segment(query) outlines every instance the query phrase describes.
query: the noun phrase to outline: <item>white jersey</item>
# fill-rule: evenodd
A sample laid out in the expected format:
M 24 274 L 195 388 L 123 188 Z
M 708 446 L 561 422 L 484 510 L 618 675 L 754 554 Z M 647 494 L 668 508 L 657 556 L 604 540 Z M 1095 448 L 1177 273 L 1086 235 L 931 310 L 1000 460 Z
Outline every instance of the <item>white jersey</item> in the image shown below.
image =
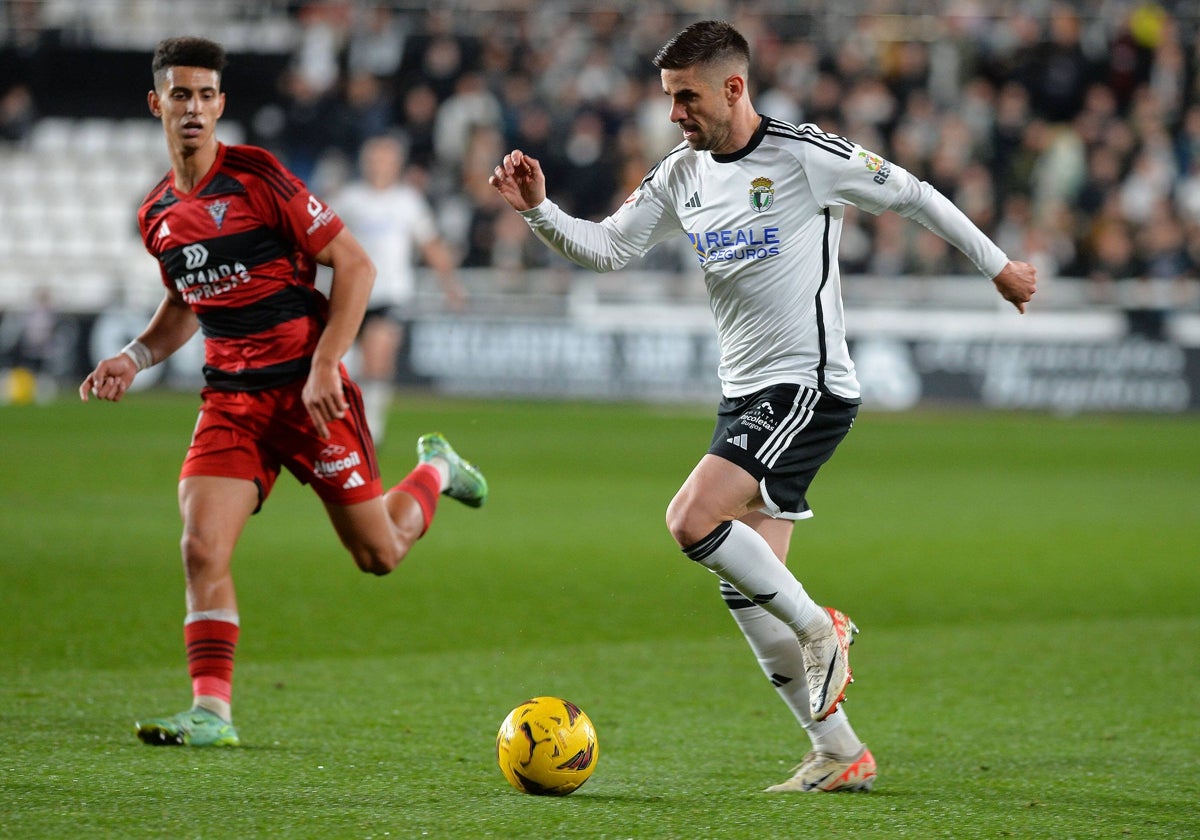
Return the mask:
M 568 216 L 549 200 L 522 214 L 540 239 L 568 259 L 598 271 L 615 270 L 672 235 L 687 234 L 702 267 L 720 344 L 719 376 L 725 397 L 744 396 L 773 384 L 798 384 L 851 401 L 859 400 L 859 387 L 847 345 L 837 257 L 845 204 L 876 214 L 889 209 L 919 221 L 963 251 L 986 276 L 995 277 L 1006 265 L 1008 258 L 945 197 L 906 171 L 846 139 L 809 125 L 796 126 L 765 117 L 745 149 L 725 155 L 693 151 L 684 143 L 665 156 L 614 214 L 597 224 Z
M 404 304 L 412 299 L 416 291 L 415 269 L 418 259 L 417 249 L 436 238 L 438 233 L 434 216 L 428 203 L 418 190 L 406 184 L 397 184 L 381 190 L 362 182 L 355 182 L 346 186 L 332 203 L 338 208 L 338 214 L 361 244 L 376 266 L 377 274 L 368 306 L 376 307 Z

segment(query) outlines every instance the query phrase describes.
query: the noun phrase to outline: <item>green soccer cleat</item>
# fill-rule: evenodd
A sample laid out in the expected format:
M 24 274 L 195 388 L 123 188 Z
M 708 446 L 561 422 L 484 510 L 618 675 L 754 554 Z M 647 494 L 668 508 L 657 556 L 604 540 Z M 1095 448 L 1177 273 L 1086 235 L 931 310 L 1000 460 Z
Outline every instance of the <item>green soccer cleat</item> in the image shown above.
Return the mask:
M 234 726 L 210 710 L 197 707 L 170 717 L 149 719 L 136 722 L 137 735 L 143 743 L 156 746 L 170 746 L 177 745 L 197 747 L 212 746 L 238 746 L 241 741 Z
M 471 507 L 480 507 L 486 500 L 488 493 L 488 485 L 485 477 L 477 467 L 459 456 L 442 434 L 434 432 L 421 436 L 418 440 L 417 446 L 418 458 L 421 463 L 428 463 L 435 458 L 441 458 L 449 467 L 449 481 L 443 493 Z

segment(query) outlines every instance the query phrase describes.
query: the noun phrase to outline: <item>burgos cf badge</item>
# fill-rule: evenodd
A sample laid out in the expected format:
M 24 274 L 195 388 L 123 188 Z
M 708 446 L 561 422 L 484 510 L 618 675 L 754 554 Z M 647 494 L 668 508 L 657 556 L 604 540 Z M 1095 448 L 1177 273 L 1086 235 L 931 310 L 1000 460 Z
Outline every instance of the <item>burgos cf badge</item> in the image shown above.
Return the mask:
M 765 177 L 760 177 L 752 180 L 749 195 L 750 207 L 756 212 L 764 212 L 772 206 L 774 199 L 773 181 Z

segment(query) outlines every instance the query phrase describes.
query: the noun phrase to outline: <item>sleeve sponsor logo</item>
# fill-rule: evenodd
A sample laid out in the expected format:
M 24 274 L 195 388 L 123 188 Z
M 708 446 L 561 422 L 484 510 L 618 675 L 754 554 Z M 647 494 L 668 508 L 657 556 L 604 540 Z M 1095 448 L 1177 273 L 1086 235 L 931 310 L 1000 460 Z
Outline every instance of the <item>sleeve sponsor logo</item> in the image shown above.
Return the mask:
M 891 164 L 881 157 L 865 151 L 859 151 L 857 156 L 865 161 L 867 170 L 875 174 L 873 178 L 875 183 L 882 185 L 887 181 L 891 173 Z
M 325 206 L 314 196 L 310 194 L 308 198 L 306 209 L 313 221 L 306 231 L 306 235 L 311 235 L 317 230 L 330 222 L 335 218 L 335 214 L 332 208 Z

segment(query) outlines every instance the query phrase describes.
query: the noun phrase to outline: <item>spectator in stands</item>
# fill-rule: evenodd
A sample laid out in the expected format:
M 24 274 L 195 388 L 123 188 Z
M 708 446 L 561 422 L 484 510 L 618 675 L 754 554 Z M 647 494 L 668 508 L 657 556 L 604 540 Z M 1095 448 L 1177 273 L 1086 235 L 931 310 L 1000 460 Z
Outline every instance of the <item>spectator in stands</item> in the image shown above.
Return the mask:
M 1121 161 L 1117 152 L 1108 145 L 1098 144 L 1092 147 L 1088 156 L 1086 172 L 1077 194 L 1075 205 L 1085 216 L 1092 216 L 1099 212 L 1109 197 L 1115 195 L 1120 188 L 1121 178 Z
M 439 106 L 434 127 L 434 141 L 439 165 L 452 172 L 460 173 L 472 131 L 481 128 L 499 128 L 502 124 L 502 110 L 498 100 L 485 83 L 481 74 L 472 71 L 464 73 L 457 78 L 453 92 Z
M 1034 114 L 1051 123 L 1065 123 L 1073 119 L 1082 108 L 1085 92 L 1095 72 L 1081 45 L 1081 20 L 1077 11 L 1064 3 L 1057 3 L 1049 12 L 1048 37 L 1037 45 L 1026 58 L 1025 71 L 1021 74 L 1024 85 L 1030 90 Z
M 1143 269 L 1137 253 L 1133 234 L 1128 223 L 1117 215 L 1112 214 L 1097 221 L 1090 230 L 1085 242 L 1083 258 L 1084 271 L 1092 284 L 1092 291 L 1097 300 L 1106 301 L 1115 298 L 1115 284 L 1136 279 L 1142 275 Z
M 20 142 L 29 137 L 38 116 L 31 90 L 25 83 L 19 82 L 13 84 L 0 95 L 0 142 Z
M 437 165 L 437 156 L 435 144 L 435 129 L 438 110 L 438 101 L 434 90 L 426 84 L 417 84 L 407 89 L 403 94 L 398 125 L 407 139 L 409 164 L 431 173 Z
M 395 121 L 391 96 L 381 78 L 368 72 L 359 72 L 348 76 L 345 81 L 344 93 L 336 118 L 339 124 L 337 134 L 340 141 L 340 150 L 349 160 L 354 160 L 365 142 L 371 138 L 386 135 L 394 129 Z
M 321 89 L 312 83 L 307 75 L 289 69 L 281 79 L 283 104 L 278 123 L 272 123 L 270 136 L 266 140 L 266 144 L 277 151 L 297 177 L 306 182 L 313 180 L 319 163 L 326 152 L 337 147 L 338 132 L 342 127 L 338 119 L 339 104 L 334 93 Z
M 577 113 L 571 121 L 561 147 L 564 152 L 562 166 L 565 183 L 564 205 L 572 214 L 598 221 L 612 210 L 611 200 L 616 191 L 619 164 L 609 154 L 610 144 L 600 115 L 592 109 L 584 109 Z
M 1196 274 L 1196 267 L 1187 248 L 1185 227 L 1176 215 L 1169 199 L 1164 197 L 1152 207 L 1146 224 L 1141 227 L 1138 244 L 1138 254 L 1143 267 L 1143 277 L 1150 279 L 1176 280 L 1194 278 Z
M 358 8 L 349 35 L 346 52 L 347 72 L 352 76 L 361 73 L 369 74 L 381 80 L 392 80 L 400 70 L 408 37 L 408 31 L 404 21 L 389 5 L 381 3 L 367 8 Z

